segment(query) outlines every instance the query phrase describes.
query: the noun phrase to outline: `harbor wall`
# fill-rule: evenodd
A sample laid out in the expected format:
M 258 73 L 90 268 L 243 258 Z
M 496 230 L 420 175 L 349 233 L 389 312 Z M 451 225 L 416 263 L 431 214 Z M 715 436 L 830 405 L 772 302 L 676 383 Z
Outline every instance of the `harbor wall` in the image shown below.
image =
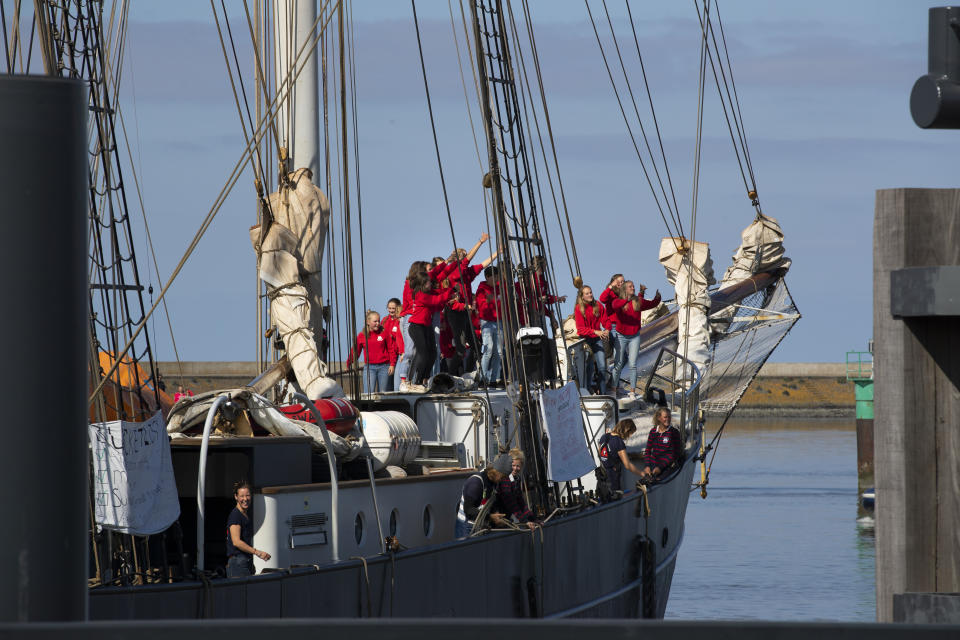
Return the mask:
M 854 383 L 847 380 L 845 363 L 766 363 L 761 369 L 756 380 L 747 391 L 737 411 L 738 416 L 855 417 L 855 398 Z M 255 362 L 231 361 L 214 362 L 186 361 L 182 362 L 159 362 L 158 367 L 168 392 L 173 393 L 179 383 L 195 392 L 240 387 L 258 375 Z M 335 362 L 331 368 L 335 370 L 339 367 Z

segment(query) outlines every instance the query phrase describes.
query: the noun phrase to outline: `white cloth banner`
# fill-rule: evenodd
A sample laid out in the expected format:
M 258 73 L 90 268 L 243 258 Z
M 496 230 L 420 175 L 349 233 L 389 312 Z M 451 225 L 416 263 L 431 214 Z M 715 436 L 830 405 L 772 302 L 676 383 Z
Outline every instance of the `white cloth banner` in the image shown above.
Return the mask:
M 550 480 L 557 482 L 569 481 L 580 477 L 594 470 L 596 466 L 586 441 L 583 426 L 583 419 L 579 393 L 575 383 L 570 382 L 558 390 L 543 390 L 541 397 L 541 412 L 549 440 L 548 451 L 548 476 Z
M 169 442 L 161 412 L 144 422 L 113 421 L 89 424 L 89 431 L 94 473 L 94 511 L 97 524 L 114 531 L 138 535 L 150 535 L 166 530 L 179 516 L 180 510 L 173 472 Z

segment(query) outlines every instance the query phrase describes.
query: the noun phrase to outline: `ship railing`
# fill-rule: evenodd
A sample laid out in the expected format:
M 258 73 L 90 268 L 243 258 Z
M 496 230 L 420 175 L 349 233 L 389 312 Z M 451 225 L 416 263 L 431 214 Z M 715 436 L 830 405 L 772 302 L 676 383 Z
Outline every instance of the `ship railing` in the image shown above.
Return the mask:
M 644 387 L 644 398 L 649 401 L 657 399 L 654 391 L 661 390 L 665 399 L 675 412 L 679 409 L 679 429 L 685 443 L 690 434 L 694 433 L 694 429 L 688 429 L 688 421 L 698 419 L 702 375 L 698 367 L 691 361 L 674 350 L 667 347 L 661 347 Z
M 206 469 L 210 435 L 214 419 L 221 406 L 230 401 L 230 396 L 226 394 L 217 397 L 209 409 L 205 420 L 201 444 L 196 494 L 197 508 L 196 542 L 197 548 L 197 572 L 202 574 L 205 567 L 205 503 Z

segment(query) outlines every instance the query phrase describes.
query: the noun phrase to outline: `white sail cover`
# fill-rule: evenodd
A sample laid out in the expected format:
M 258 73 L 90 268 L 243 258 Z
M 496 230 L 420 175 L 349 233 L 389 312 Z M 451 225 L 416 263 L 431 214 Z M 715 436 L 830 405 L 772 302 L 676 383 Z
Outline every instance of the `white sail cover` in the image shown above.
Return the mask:
M 708 243 L 694 242 L 692 248 L 689 240 L 682 238 L 663 238 L 658 258 L 665 269 L 668 281 L 674 284 L 678 311 L 678 353 L 697 366 L 702 373 L 710 357 L 710 331 L 707 315 L 711 306 L 707 287 L 715 282 Z M 692 381 L 691 372 L 684 370 L 683 378 Z
M 181 515 L 173 472 L 170 448 L 161 412 L 157 413 L 145 422 L 114 421 L 89 424 L 89 435 L 93 468 L 94 517 L 97 524 L 111 530 L 132 535 L 152 535 L 166 530 Z
M 231 399 L 249 412 L 250 417 L 255 423 L 275 436 L 306 436 L 312 438 L 314 449 L 326 450 L 326 441 L 319 426 L 313 423 L 289 418 L 267 399 L 245 387 L 205 392 L 189 398 L 184 398 L 171 409 L 165 431 L 172 436 L 176 436 L 203 423 L 216 398 L 222 395 L 229 395 Z M 364 436 L 356 425 L 346 438 L 328 431 L 332 449 L 337 457 L 348 461 L 360 454 L 366 445 Z
M 257 253 L 260 278 L 266 283 L 271 301 L 270 311 L 272 323 L 279 332 L 296 378 L 306 394 L 312 399 L 344 395 L 340 386 L 326 375 L 326 365 L 320 360 L 317 345 L 322 339 L 323 311 L 321 270 L 324 248 L 324 242 L 330 215 L 330 205 L 324 193 L 311 182 L 311 172 L 307 169 L 301 168 L 287 176 L 289 181 L 268 198 L 273 219 L 251 229 L 251 240 Z
M 732 264 L 726 271 L 721 282 L 721 288 L 736 284 L 758 273 L 781 269 L 789 269 L 793 261 L 785 256 L 783 245 L 784 235 L 776 219 L 761 215 L 742 232 L 740 245 L 732 258 Z

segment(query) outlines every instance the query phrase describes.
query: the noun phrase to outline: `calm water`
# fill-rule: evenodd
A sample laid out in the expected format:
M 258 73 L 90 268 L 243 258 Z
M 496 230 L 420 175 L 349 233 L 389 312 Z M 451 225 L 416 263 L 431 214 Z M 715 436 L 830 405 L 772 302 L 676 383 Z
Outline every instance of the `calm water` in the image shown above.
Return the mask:
M 711 474 L 707 500 L 692 494 L 687 515 L 685 539 L 679 555 L 666 615 L 667 619 L 733 619 L 875 621 L 874 534 L 871 521 L 857 521 L 856 441 L 854 420 L 818 420 L 746 419 L 727 424 Z

